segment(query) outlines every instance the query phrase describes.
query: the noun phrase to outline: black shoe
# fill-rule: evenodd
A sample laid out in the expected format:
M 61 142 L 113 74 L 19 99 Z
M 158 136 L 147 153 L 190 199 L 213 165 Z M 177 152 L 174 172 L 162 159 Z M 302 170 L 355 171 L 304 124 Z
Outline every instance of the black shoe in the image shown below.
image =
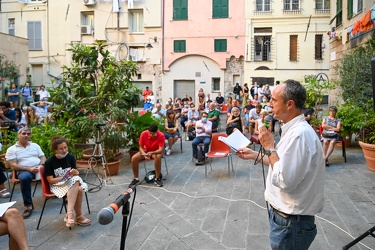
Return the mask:
M 25 211 L 24 211 L 22 215 L 23 219 L 26 219 L 31 216 L 33 209 L 32 207 L 27 207 Z
M 159 179 L 155 179 L 154 184 L 159 187 L 162 187 L 163 185 L 161 178 L 157 178 Z
M 140 181 L 136 179 L 133 179 L 131 183 L 130 182 L 129 187 L 133 187 L 139 183 Z

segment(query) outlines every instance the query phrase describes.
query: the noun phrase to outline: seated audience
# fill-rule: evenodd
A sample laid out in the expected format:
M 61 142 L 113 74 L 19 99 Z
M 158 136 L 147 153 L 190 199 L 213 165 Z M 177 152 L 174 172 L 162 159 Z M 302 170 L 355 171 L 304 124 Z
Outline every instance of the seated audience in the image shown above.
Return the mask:
M 26 120 L 28 128 L 29 127 L 31 127 L 37 125 L 39 123 L 40 117 L 32 107 L 27 107 Z
M 322 136 L 323 144 L 323 148 L 326 164 L 327 167 L 329 165 L 329 161 L 328 159 L 331 154 L 333 151 L 336 143 L 339 139 L 339 134 L 341 126 L 341 119 L 336 117 L 337 110 L 337 106 L 330 106 L 329 109 L 329 116 L 327 116 L 323 117 L 322 124 L 321 124 L 323 129 Z
M 188 133 L 191 126 L 195 126 L 196 122 L 199 118 L 199 113 L 196 109 L 194 104 L 191 104 L 190 107 L 190 109 L 188 113 L 188 121 L 186 125 L 186 133 Z M 186 138 L 187 142 L 189 139 L 189 138 L 187 135 Z
M 212 130 L 217 129 L 220 121 L 220 111 L 215 108 L 215 104 L 212 102 L 211 101 L 209 108 L 208 115 L 208 119 L 211 123 L 212 121 Z
M 54 153 L 54 155 L 45 161 L 45 175 L 50 185 L 51 192 L 55 194 L 59 198 L 67 197 L 67 207 L 68 205 L 67 213 L 64 219 L 67 227 L 71 227 L 76 224 L 82 226 L 87 226 L 91 225 L 91 220 L 85 217 L 82 212 L 82 204 L 83 192 L 87 192 L 88 190 L 87 184 L 79 177 L 79 172 L 76 167 L 76 161 L 74 155 L 68 152 L 68 141 L 64 138 L 60 136 L 56 136 L 51 139 L 51 147 Z M 67 172 L 69 172 L 69 177 L 65 180 L 62 179 Z M 75 211 L 75 217 L 73 216 Z
M 164 119 L 166 116 L 166 112 L 162 107 L 160 103 L 158 103 L 154 106 L 156 107 L 152 110 L 152 116 L 158 119 Z
M 181 114 L 182 108 L 183 107 L 181 103 L 181 99 L 180 98 L 176 98 L 175 102 L 172 109 L 176 116 L 176 120 L 177 119 L 179 118 Z
M 30 103 L 30 105 L 36 112 L 39 116 L 39 122 L 45 121 L 44 120 L 47 115 L 48 109 L 52 103 L 51 102 L 39 101 L 40 102 L 36 102 Z M 38 106 L 35 105 L 38 104 Z
M 167 117 L 165 120 L 165 125 L 164 123 L 165 129 L 164 135 L 168 142 L 168 146 L 165 148 L 166 152 L 166 155 L 170 155 L 173 145 L 179 138 L 180 135 L 178 131 L 178 120 L 175 113 L 171 110 L 168 110 L 167 113 Z
M 254 134 L 255 122 L 257 120 L 260 118 L 260 115 L 262 108 L 261 104 L 257 104 L 255 108 L 251 109 L 249 113 L 249 130 L 250 136 Z
M 26 235 L 26 231 L 25 227 L 24 222 L 19 212 L 16 208 L 8 208 L 5 212 L 0 218 L 0 235 L 9 235 L 9 250 L 29 250 L 28 241 Z
M 231 116 L 229 116 L 226 125 L 227 125 L 226 130 L 227 135 L 230 135 L 233 131 L 238 130 L 242 131 L 241 132 L 241 133 L 245 133 L 245 128 L 243 119 L 241 118 L 240 111 L 237 107 L 233 107 L 232 110 Z
M 219 108 L 221 109 L 224 103 L 224 98 L 225 97 L 221 96 L 221 92 L 218 92 L 216 99 L 216 103 Z
M 16 114 L 15 110 L 10 109 L 11 107 L 11 106 L 10 102 L 5 101 L 1 101 L 3 102 L 0 102 L 0 122 L 7 121 L 16 121 Z M 19 127 L 15 126 L 10 126 L 9 129 L 13 131 L 17 131 Z
M 29 217 L 32 213 L 33 209 L 33 205 L 31 193 L 31 185 L 32 179 L 35 179 L 35 174 L 39 173 L 38 167 L 39 167 L 45 164 L 46 158 L 44 154 L 39 145 L 30 141 L 30 137 L 32 132 L 30 128 L 26 127 L 18 129 L 18 141 L 12 146 L 7 150 L 5 157 L 10 166 L 13 170 L 17 171 L 17 176 L 20 181 L 21 188 L 21 192 L 23 197 L 23 201 L 26 208 L 22 215 L 24 219 Z
M 180 122 L 180 124 L 183 129 L 183 131 L 187 131 L 186 130 L 185 122 L 188 121 L 188 116 L 189 106 L 188 101 L 184 101 L 184 103 L 183 107 L 181 111 Z
M 268 112 L 266 111 L 262 111 L 260 115 L 260 118 L 256 120 L 255 119 L 255 123 L 254 134 L 255 134 L 259 135 L 260 133 L 259 128 L 260 130 L 260 127 L 264 126 L 268 128 L 269 130 L 270 128 L 270 123 L 266 124 L 265 119 L 265 118 L 268 114 Z M 270 120 L 272 123 L 272 119 L 270 116 Z
M 196 137 L 192 140 L 193 157 L 196 164 L 201 164 L 203 163 L 198 161 L 197 156 L 198 151 L 197 147 L 200 143 L 204 143 L 204 155 L 208 152 L 211 140 L 211 136 L 212 134 L 211 130 L 212 128 L 212 124 L 208 119 L 208 115 L 205 111 L 202 114 L 202 119 L 196 122 Z
M 151 102 L 151 100 L 148 96 L 146 99 L 146 103 L 145 101 L 143 109 L 144 110 L 150 111 L 152 109 L 153 105 Z
M 161 187 L 163 186 L 162 180 L 160 175 L 161 173 L 161 159 L 163 154 L 165 141 L 165 137 L 163 133 L 158 130 L 158 126 L 155 124 L 151 124 L 148 130 L 143 131 L 140 136 L 139 144 L 140 148 L 138 152 L 131 158 L 132 169 L 134 177 L 132 181 L 129 186 L 134 186 L 140 182 L 139 177 L 139 162 L 143 160 L 147 160 L 154 159 L 154 165 L 156 176 L 154 183 L 156 186 Z
M 26 118 L 24 114 L 21 110 L 20 108 L 16 108 L 14 109 L 16 113 L 16 124 L 18 128 L 26 126 L 27 124 Z
M 232 109 L 235 107 L 239 109 L 240 114 L 241 114 L 242 108 L 240 106 L 239 102 L 235 99 L 233 99 L 231 107 L 228 108 L 228 112 L 227 113 L 228 117 L 232 115 Z

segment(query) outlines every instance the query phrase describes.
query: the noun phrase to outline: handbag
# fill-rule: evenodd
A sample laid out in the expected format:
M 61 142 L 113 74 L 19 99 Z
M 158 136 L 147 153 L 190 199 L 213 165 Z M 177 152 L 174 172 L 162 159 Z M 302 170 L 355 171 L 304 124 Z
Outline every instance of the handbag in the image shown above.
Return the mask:
M 4 121 L 2 122 L 1 123 L 1 127 L 15 127 L 16 126 L 16 122 L 14 121 Z
M 332 133 L 324 131 L 322 133 L 322 137 L 327 138 L 337 138 L 338 134 L 335 132 L 330 132 Z

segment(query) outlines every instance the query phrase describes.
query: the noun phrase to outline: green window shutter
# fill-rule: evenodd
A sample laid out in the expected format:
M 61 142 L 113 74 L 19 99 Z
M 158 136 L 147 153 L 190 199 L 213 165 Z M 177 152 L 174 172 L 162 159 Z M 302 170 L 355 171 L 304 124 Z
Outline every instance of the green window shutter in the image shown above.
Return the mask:
M 228 6 L 228 0 L 213 0 L 213 18 L 228 18 L 229 7 Z
M 227 50 L 227 40 L 225 39 L 215 39 L 214 42 L 214 51 L 217 52 L 226 52 Z
M 353 16 L 353 0 L 348 0 L 348 11 L 347 16 L 348 14 L 347 18 L 348 20 L 352 18 Z
M 187 20 L 188 18 L 188 0 L 173 0 L 173 20 Z
M 175 40 L 174 43 L 174 52 L 177 53 L 182 52 L 186 52 L 186 40 Z

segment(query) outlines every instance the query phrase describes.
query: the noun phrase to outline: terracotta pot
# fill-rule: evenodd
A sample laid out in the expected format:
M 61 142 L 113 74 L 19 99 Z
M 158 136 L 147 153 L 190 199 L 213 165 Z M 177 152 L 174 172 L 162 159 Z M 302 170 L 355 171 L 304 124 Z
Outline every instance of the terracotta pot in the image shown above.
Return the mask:
M 121 161 L 122 160 L 118 160 L 118 161 L 107 163 L 108 168 L 109 170 L 109 174 L 107 168 L 106 170 L 106 174 L 112 176 L 117 175 L 118 173 Z
M 360 141 L 359 140 L 359 145 L 360 145 L 363 151 L 366 161 L 367 165 L 370 170 L 375 171 L 375 146 L 374 144 L 370 144 L 364 143 Z
M 87 160 L 90 159 L 90 158 L 93 154 L 93 148 L 87 148 L 89 149 L 84 149 L 82 152 L 83 156 L 82 154 L 82 158 Z
M 81 168 L 85 169 L 89 168 L 88 160 L 76 160 L 76 166 L 78 169 Z

